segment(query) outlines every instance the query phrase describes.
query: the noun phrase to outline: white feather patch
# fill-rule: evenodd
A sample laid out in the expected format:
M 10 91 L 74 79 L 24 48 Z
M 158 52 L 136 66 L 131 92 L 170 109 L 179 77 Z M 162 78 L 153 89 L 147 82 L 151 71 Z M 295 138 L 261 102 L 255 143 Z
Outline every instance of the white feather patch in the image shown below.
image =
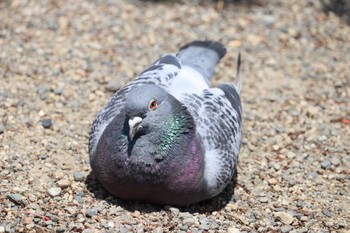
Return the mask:
M 205 164 L 204 177 L 207 182 L 208 188 L 209 190 L 213 190 L 213 191 L 217 190 L 217 186 L 216 188 L 217 182 L 217 178 L 219 171 L 223 170 L 222 165 L 220 159 L 220 152 L 216 150 L 210 150 L 205 153 Z
M 209 88 L 208 84 L 205 81 L 203 77 L 199 72 L 192 68 L 187 66 L 183 66 L 182 68 L 176 77 L 176 78 L 172 79 L 168 85 L 169 87 L 168 91 L 171 94 L 177 99 L 181 101 L 184 94 L 194 94 L 201 95 L 202 91 L 205 89 Z

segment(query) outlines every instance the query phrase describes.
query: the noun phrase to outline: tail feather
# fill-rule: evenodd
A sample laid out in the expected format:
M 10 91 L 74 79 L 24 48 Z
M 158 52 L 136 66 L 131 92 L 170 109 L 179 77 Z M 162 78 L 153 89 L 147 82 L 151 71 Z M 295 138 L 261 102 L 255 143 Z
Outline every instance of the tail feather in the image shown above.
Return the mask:
M 193 68 L 202 74 L 208 84 L 210 84 L 212 76 L 214 72 L 215 66 L 226 53 L 226 49 L 221 43 L 213 41 L 194 41 L 182 47 L 177 55 L 184 66 L 189 66 Z
M 241 88 L 242 86 L 243 78 L 242 78 L 240 69 L 241 65 L 241 53 L 238 54 L 237 65 L 236 81 L 235 85 L 238 93 L 240 93 Z

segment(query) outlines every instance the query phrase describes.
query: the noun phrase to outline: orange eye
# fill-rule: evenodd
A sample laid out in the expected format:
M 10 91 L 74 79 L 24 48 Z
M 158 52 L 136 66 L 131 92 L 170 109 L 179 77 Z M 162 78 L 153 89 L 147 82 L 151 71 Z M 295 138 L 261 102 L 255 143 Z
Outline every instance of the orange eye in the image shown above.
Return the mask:
M 149 110 L 155 110 L 157 108 L 157 104 L 156 100 L 152 99 L 149 104 Z

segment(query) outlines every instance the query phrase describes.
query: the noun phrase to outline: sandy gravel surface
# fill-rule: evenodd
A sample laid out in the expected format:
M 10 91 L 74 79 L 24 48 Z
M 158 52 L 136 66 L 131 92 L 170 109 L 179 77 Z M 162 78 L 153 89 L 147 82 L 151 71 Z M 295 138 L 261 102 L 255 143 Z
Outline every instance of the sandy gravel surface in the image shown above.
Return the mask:
M 216 3 L 204 1 L 181 3 L 110 0 L 93 1 L 71 0 L 54 1 L 44 0 L 0 0 L 0 232 L 184 232 L 350 232 L 350 164 L 349 131 L 350 109 L 349 93 L 350 79 L 350 23 L 348 15 L 340 10 L 349 6 L 345 5 L 335 8 L 329 3 L 342 2 L 337 0 L 311 1 L 266 1 L 262 4 L 225 4 L 222 11 L 215 10 Z M 233 82 L 235 74 L 235 64 L 238 51 L 242 52 L 244 79 L 242 95 L 244 134 L 236 187 L 231 183 L 224 193 L 213 199 L 187 207 L 156 206 L 145 203 L 127 202 L 111 197 L 94 179 L 90 172 L 87 147 L 90 125 L 96 114 L 116 90 L 162 54 L 176 51 L 179 46 L 196 39 L 211 39 L 223 42 L 228 47 L 228 54 L 218 66 L 214 83 Z

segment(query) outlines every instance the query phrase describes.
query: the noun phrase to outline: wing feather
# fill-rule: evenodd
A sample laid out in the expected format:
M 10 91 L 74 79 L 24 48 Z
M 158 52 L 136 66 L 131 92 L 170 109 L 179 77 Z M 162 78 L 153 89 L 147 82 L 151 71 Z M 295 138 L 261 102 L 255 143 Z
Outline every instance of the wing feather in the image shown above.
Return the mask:
M 197 135 L 201 140 L 205 149 L 205 165 L 204 176 L 208 188 L 214 197 L 228 184 L 234 174 L 236 165 L 238 161 L 238 155 L 241 143 L 241 104 L 239 96 L 235 88 L 228 84 L 224 84 L 216 88 L 205 89 L 201 95 L 192 94 L 186 96 L 184 103 L 192 115 L 195 121 L 197 129 Z

